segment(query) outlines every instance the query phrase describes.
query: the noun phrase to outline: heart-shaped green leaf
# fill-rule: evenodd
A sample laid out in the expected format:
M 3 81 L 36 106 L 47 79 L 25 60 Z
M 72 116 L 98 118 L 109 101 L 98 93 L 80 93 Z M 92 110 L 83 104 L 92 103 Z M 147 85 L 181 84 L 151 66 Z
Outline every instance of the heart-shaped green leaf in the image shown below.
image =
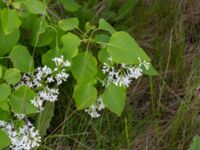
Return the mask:
M 78 54 L 78 47 L 80 46 L 81 40 L 78 38 L 79 37 L 71 33 L 67 33 L 66 35 L 62 36 L 61 40 L 63 44 L 63 48 L 61 50 L 62 54 L 68 59 L 70 59 Z
M 88 107 L 93 104 L 96 100 L 97 96 L 97 91 L 95 87 L 90 83 L 86 83 L 88 84 L 80 84 L 76 85 L 73 96 L 74 97 L 77 109 L 80 110 Z
M 123 31 L 119 31 L 121 32 L 116 32 L 113 34 L 112 35 L 108 44 L 107 50 L 110 55 L 115 62 L 118 63 L 133 64 L 137 64 L 138 62 L 138 58 L 140 58 L 142 60 L 150 61 L 150 59 L 143 50 L 131 36 L 127 33 Z
M 58 22 L 58 25 L 62 30 L 67 31 L 72 30 L 76 28 L 78 29 L 79 21 L 77 18 L 69 18 L 67 19 L 63 19 Z
M 29 53 L 29 52 L 26 47 L 25 47 L 21 45 L 17 45 L 16 47 L 15 45 L 10 53 L 9 57 L 11 60 L 15 68 L 19 69 L 22 72 L 33 72 L 34 70 L 34 62 L 32 57 Z
M 6 8 L 2 10 L 1 13 L 1 21 L 4 33 L 7 35 L 11 33 L 15 30 L 18 29 L 21 24 L 21 20 L 19 19 L 18 14 L 15 9 L 11 9 L 13 10 Z
M 82 52 L 84 53 L 79 53 L 77 56 L 72 59 L 72 65 L 71 70 L 73 75 L 77 82 L 82 83 L 87 83 L 93 79 L 94 79 L 95 76 L 97 72 L 97 63 L 95 57 L 90 54 L 86 52 Z
M 46 8 L 45 4 L 38 0 L 26 0 L 24 3 L 29 11 L 34 14 L 45 14 L 46 12 Z
M 16 43 L 17 43 L 20 36 L 20 33 L 18 29 L 16 29 L 11 33 L 6 35 L 3 30 L 2 27 L 1 23 L 0 26 L 0 56 L 3 56 L 9 52 Z
M 99 28 L 98 26 L 99 29 L 107 31 L 111 33 L 112 34 L 116 32 L 116 30 L 104 19 L 102 17 L 99 21 Z
M 66 10 L 72 12 L 77 11 L 79 9 L 80 5 L 73 0 L 60 0 L 60 1 L 65 9 Z
M 12 109 L 15 113 L 24 114 L 30 114 L 35 113 L 37 112 L 37 108 L 32 104 L 31 105 L 31 100 L 35 97 L 35 93 L 27 86 L 24 85 L 20 87 L 10 95 L 10 104 Z
M 8 69 L 5 71 L 3 79 L 9 84 L 15 84 L 19 82 L 21 78 L 21 75 L 19 70 L 15 68 L 10 68 L 12 69 Z
M 111 84 L 107 86 L 102 96 L 102 98 L 103 102 L 106 107 L 107 108 L 112 112 L 116 113 L 120 117 L 123 110 L 125 105 L 126 95 L 126 88 L 124 87 L 119 87 L 113 84 Z

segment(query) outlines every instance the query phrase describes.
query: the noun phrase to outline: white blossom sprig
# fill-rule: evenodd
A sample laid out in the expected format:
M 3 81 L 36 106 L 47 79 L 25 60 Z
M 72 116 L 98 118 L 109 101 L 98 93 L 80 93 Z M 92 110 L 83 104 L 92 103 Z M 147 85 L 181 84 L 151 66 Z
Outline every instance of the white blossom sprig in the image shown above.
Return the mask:
M 137 79 L 143 75 L 143 66 L 147 71 L 150 67 L 150 63 L 144 60 L 143 61 L 139 58 L 138 57 L 139 63 L 138 65 L 134 65 L 118 64 L 116 68 L 114 65 L 112 65 L 105 63 L 104 64 L 102 68 L 102 72 L 105 74 L 107 74 L 107 78 L 103 81 L 102 82 L 103 86 L 105 86 L 111 83 L 113 83 L 117 86 L 120 86 L 129 87 L 129 86 L 133 79 Z M 113 64 L 112 60 L 110 57 L 109 59 L 111 62 L 111 64 Z
M 68 79 L 69 75 L 67 72 L 68 66 L 69 68 L 71 64 L 70 63 L 68 60 L 64 60 L 64 57 L 62 56 L 60 57 L 56 57 L 51 60 L 55 63 L 55 68 L 52 69 L 46 66 L 42 67 L 38 67 L 34 73 L 28 74 L 24 74 L 21 81 L 16 87 L 17 88 L 21 86 L 22 85 L 26 85 L 28 86 L 36 92 L 36 96 L 31 101 L 32 104 L 36 107 L 37 107 L 39 112 L 44 110 L 44 102 L 46 101 L 53 102 L 57 101 L 59 93 L 58 86 Z M 53 87 L 52 85 L 53 83 Z
M 0 128 L 2 128 L 7 134 L 11 142 L 10 148 L 13 150 L 31 150 L 39 146 L 41 141 L 41 138 L 39 134 L 39 131 L 35 129 L 35 127 L 29 122 L 26 124 L 22 126 L 18 129 L 16 130 L 14 125 L 13 123 L 3 122 L 5 121 L 0 121 Z
M 97 118 L 101 116 L 99 112 L 103 110 L 105 107 L 105 106 L 100 96 L 99 96 L 96 103 L 95 103 L 90 106 L 88 107 L 90 108 L 85 109 L 85 113 L 86 112 L 93 118 Z

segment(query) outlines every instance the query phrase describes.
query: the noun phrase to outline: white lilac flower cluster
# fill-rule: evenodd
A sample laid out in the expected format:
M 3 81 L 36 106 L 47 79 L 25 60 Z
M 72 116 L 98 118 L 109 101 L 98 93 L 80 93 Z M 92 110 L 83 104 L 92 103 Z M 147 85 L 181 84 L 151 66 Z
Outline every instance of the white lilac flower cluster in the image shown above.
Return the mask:
M 118 64 L 116 67 L 113 65 L 110 65 L 106 63 L 105 62 L 102 68 L 102 71 L 103 73 L 108 75 L 108 77 L 103 81 L 102 82 L 103 86 L 105 86 L 111 83 L 113 83 L 117 86 L 120 86 L 129 87 L 129 86 L 133 79 L 137 79 L 143 75 L 143 69 L 141 68 L 145 68 L 147 71 L 150 67 L 150 63 L 144 60 L 142 61 L 139 57 L 138 59 L 139 63 L 138 65 L 134 65 Z M 111 58 L 109 58 L 111 64 L 113 64 L 113 62 Z
M 62 55 L 61 57 L 57 57 L 52 59 L 52 60 L 55 64 L 56 68 L 52 69 L 46 66 L 42 67 L 38 67 L 34 73 L 28 74 L 24 74 L 21 81 L 17 86 L 16 88 L 17 88 L 22 85 L 26 85 L 33 89 L 37 94 L 31 102 L 33 105 L 37 107 L 39 111 L 42 111 L 44 108 L 44 102 L 47 101 L 53 102 L 57 101 L 59 93 L 58 86 L 64 82 L 65 81 L 66 81 L 69 76 L 70 75 L 66 73 L 68 68 L 69 66 L 70 68 L 70 63 L 68 60 L 64 60 L 64 58 Z M 53 85 L 51 84 L 55 83 L 57 84 L 52 87 L 48 86 L 51 85 Z
M 99 112 L 105 108 L 105 107 L 101 98 L 100 96 L 97 100 L 97 103 L 92 104 L 89 108 L 85 109 L 85 113 L 86 111 L 92 118 L 96 118 L 100 117 L 100 113 Z
M 39 134 L 38 130 L 35 129 L 33 125 L 29 122 L 21 127 L 17 130 L 15 130 L 14 124 L 5 122 L 4 121 L 0 121 L 0 128 L 2 128 L 7 134 L 11 142 L 10 148 L 13 150 L 30 150 L 35 148 L 39 146 L 41 141 L 41 136 L 40 138 Z

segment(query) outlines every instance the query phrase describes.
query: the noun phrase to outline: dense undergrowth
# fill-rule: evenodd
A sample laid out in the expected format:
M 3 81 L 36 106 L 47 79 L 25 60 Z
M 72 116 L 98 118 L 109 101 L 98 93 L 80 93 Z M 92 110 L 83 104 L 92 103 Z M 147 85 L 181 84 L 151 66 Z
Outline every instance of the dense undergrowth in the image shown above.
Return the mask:
M 63 18 L 78 17 L 81 29 L 83 29 L 86 22 L 89 21 L 93 24 L 97 24 L 100 18 L 104 18 L 118 31 L 124 30 L 131 34 L 150 57 L 154 66 L 159 74 L 156 76 L 145 76 L 133 81 L 127 91 L 127 100 L 121 116 L 119 117 L 107 110 L 103 111 L 100 117 L 93 119 L 88 114 L 83 111 L 77 111 L 74 104 L 73 95 L 74 86 L 76 81 L 71 77 L 63 84 L 59 88 L 60 94 L 55 104 L 53 118 L 45 136 L 43 137 L 41 145 L 38 149 L 55 149 L 59 150 L 70 149 L 87 150 L 102 149 L 119 150 L 117 149 L 152 150 L 181 150 L 188 149 L 194 136 L 200 134 L 199 125 L 200 95 L 199 91 L 200 75 L 199 33 L 200 17 L 200 3 L 195 0 L 188 1 L 186 0 L 133 0 L 129 0 L 125 1 L 121 0 L 115 2 L 111 0 L 95 1 L 78 1 L 81 7 L 80 11 L 70 12 L 66 12 L 62 5 L 58 2 L 50 2 L 48 12 L 55 22 Z M 35 65 L 40 67 L 41 63 L 42 55 L 49 50 L 47 47 L 43 48 L 38 47 L 34 55 Z M 29 40 L 29 35 L 20 38 L 21 44 L 27 45 Z M 24 29 L 24 33 L 28 33 Z M 7 61 L 8 65 L 11 62 Z M 36 118 L 29 118 L 33 120 Z

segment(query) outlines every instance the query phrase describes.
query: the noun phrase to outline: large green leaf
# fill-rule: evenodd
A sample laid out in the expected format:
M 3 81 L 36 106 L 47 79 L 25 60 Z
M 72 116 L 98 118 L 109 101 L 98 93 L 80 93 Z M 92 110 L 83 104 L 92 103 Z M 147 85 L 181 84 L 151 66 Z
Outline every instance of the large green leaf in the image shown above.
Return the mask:
M 102 17 L 99 21 L 99 25 L 98 29 L 104 30 L 110 32 L 112 34 L 116 32 L 116 30 L 104 19 Z
M 195 136 L 193 139 L 193 141 L 189 148 L 189 150 L 200 150 L 200 137 L 199 136 Z
M 51 43 L 54 38 L 56 35 L 54 30 L 50 28 L 47 28 L 45 32 L 39 34 L 39 37 L 38 34 L 33 34 L 32 41 L 31 45 L 32 44 L 34 47 L 36 43 L 37 45 L 35 46 L 39 47 L 43 47 L 46 46 Z
M 72 59 L 72 65 L 71 70 L 73 75 L 77 82 L 82 83 L 86 83 L 92 80 L 95 76 L 97 72 L 97 63 L 95 57 L 90 54 L 86 52 L 82 52 L 84 53 L 79 53 L 77 56 Z
M 65 34 L 67 35 L 62 36 L 61 40 L 63 44 L 63 48 L 61 50 L 62 54 L 68 59 L 70 59 L 78 54 L 78 48 L 80 45 L 81 41 L 78 36 L 75 36 L 77 35 L 70 33 Z
M 72 30 L 76 28 L 78 28 L 79 24 L 79 20 L 76 18 L 69 18 L 67 19 L 63 19 L 58 22 L 58 25 L 62 30 L 67 31 Z
M 2 56 L 8 53 L 16 43 L 17 43 L 20 36 L 20 33 L 18 29 L 16 29 L 11 33 L 7 35 L 3 32 L 2 26 L 0 23 L 0 56 Z
M 21 78 L 21 75 L 19 70 L 15 68 L 10 68 L 12 69 L 7 69 L 4 74 L 4 77 L 3 77 L 5 81 L 9 84 L 15 84 L 19 82 Z
M 10 102 L 12 110 L 16 113 L 23 114 L 30 114 L 35 113 L 37 112 L 37 108 L 31 104 L 31 100 L 34 98 L 35 94 L 28 86 L 26 86 L 24 85 L 20 87 L 10 95 Z
M 11 93 L 11 89 L 9 85 L 5 83 L 1 83 L 3 84 L 0 84 L 0 101 L 5 100 L 10 94 Z
M 103 102 L 106 107 L 107 108 L 112 112 L 116 113 L 119 117 L 120 116 L 124 108 L 126 97 L 126 88 L 124 87 L 119 87 L 113 84 L 111 84 L 107 86 L 102 96 L 102 98 Z
M 0 150 L 2 150 L 9 146 L 11 142 L 10 141 L 10 140 L 8 136 L 3 129 L 0 129 Z
M 49 102 L 48 101 L 45 105 L 45 109 L 41 112 L 37 118 L 36 127 L 39 131 L 41 137 L 42 135 L 42 137 L 46 135 L 47 129 L 49 128 L 50 124 L 51 121 L 54 114 L 54 111 L 55 103 Z
M 1 13 L 1 21 L 3 29 L 3 30 L 6 35 L 11 33 L 15 30 L 18 29 L 21 24 L 21 20 L 20 20 L 16 11 L 17 10 L 11 9 L 13 10 L 6 8 L 2 10 Z
M 143 50 L 137 43 L 128 33 L 121 31 L 113 34 L 112 35 L 108 44 L 107 50 L 114 61 L 118 63 L 133 64 L 137 64 L 138 62 L 138 58 L 142 58 L 140 59 L 143 60 L 150 61 L 150 59 Z
M 95 87 L 90 83 L 85 83 L 87 84 L 77 84 L 74 91 L 73 97 L 75 100 L 76 106 L 78 110 L 80 110 L 90 106 L 91 105 L 96 101 L 97 95 L 97 91 Z
M 34 14 L 45 14 L 46 12 L 46 8 L 45 4 L 38 0 L 25 0 L 25 2 L 24 3 L 29 11 Z
M 79 9 L 80 5 L 73 0 L 60 0 L 60 1 L 65 9 L 66 10 L 72 12 L 77 11 Z
M 34 70 L 34 62 L 32 57 L 26 47 L 25 47 L 21 45 L 17 45 L 16 47 L 15 45 L 10 53 L 9 57 L 11 60 L 15 68 L 19 69 L 22 72 L 33 72 Z

